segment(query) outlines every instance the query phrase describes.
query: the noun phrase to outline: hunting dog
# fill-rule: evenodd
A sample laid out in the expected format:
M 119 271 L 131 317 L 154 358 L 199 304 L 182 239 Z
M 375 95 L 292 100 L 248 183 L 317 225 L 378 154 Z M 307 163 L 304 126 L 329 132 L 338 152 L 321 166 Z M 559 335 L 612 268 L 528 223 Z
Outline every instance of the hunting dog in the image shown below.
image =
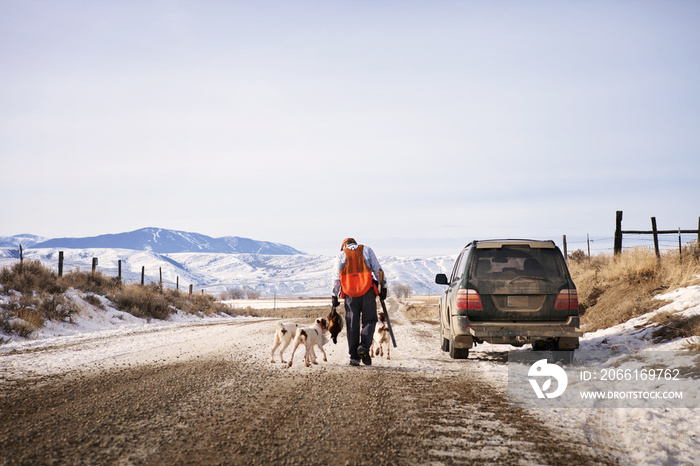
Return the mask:
M 300 344 L 304 344 L 305 348 L 305 354 L 304 358 L 305 364 L 308 368 L 312 363 L 317 364 L 314 350 L 314 346 L 318 347 L 323 355 L 323 360 L 327 362 L 327 357 L 323 347 L 328 341 L 327 333 L 328 331 L 328 324 L 326 318 L 317 318 L 315 322 L 309 327 L 297 329 L 294 339 L 295 344 L 288 364 L 288 368 L 292 366 L 294 354 Z
M 384 313 L 380 311 L 378 314 L 378 321 L 375 327 L 375 331 L 372 344 L 370 348 L 370 353 L 372 355 L 375 344 L 377 345 L 375 352 L 375 356 L 383 356 L 383 345 L 386 344 L 386 359 L 390 359 L 390 334 Z
M 281 346 L 280 352 L 280 359 L 282 363 L 286 363 L 283 357 L 283 354 L 286 349 L 291 343 L 298 328 L 302 328 L 302 325 L 297 323 L 281 323 L 280 321 L 277 325 L 273 340 L 273 346 L 271 352 L 271 363 L 275 362 L 274 354 L 277 348 Z

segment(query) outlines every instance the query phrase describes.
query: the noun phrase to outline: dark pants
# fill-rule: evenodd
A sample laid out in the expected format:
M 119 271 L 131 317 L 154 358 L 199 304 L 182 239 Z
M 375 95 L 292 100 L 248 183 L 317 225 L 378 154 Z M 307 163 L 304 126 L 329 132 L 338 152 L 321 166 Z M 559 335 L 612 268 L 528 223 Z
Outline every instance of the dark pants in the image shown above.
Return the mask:
M 354 297 L 346 296 L 344 300 L 345 311 L 345 315 L 347 326 L 347 335 L 350 359 L 360 360 L 356 350 L 360 346 L 369 351 L 373 339 L 377 318 L 377 314 L 376 295 L 374 289 L 372 287 L 366 294 L 360 297 Z

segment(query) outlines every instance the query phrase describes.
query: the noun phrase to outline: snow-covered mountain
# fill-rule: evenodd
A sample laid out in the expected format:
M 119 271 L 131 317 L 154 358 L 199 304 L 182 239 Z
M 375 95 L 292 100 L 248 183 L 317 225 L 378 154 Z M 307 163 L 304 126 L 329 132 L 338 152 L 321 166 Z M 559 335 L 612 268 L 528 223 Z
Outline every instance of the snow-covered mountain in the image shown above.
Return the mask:
M 48 238 L 31 234 L 21 234 L 12 236 L 0 237 L 0 248 L 18 248 L 21 244 L 23 248 L 27 248 L 32 247 L 37 244 L 46 241 Z
M 29 235 L 20 235 L 13 237 L 0 238 L 8 243 L 6 247 L 17 246 L 21 243 L 23 247 L 79 249 L 104 248 L 126 249 L 152 251 L 160 254 L 190 252 L 235 253 L 270 254 L 274 255 L 303 254 L 302 252 L 284 244 L 268 242 L 233 236 L 218 238 L 214 238 L 202 234 L 175 230 L 156 228 L 144 228 L 135 231 L 113 234 L 108 234 L 91 237 L 46 239 Z M 37 240 L 32 242 L 27 240 L 33 237 Z
M 197 253 L 186 252 L 168 253 L 109 248 L 71 249 L 64 250 L 64 273 L 74 270 L 90 271 L 93 257 L 98 259 L 98 271 L 110 276 L 118 276 L 118 260 L 122 261 L 122 279 L 128 283 L 140 283 L 142 266 L 145 268 L 146 282 L 158 282 L 162 270 L 164 286 L 174 288 L 178 282 L 181 289 L 186 290 L 192 283 L 194 290 L 217 294 L 231 288 L 250 288 L 260 292 L 260 297 L 284 296 L 303 297 L 330 296 L 332 286 L 331 273 L 334 257 L 299 254 L 292 255 Z M 437 294 L 445 288 L 434 283 L 435 273 L 450 272 L 454 260 L 452 256 L 413 257 L 379 256 L 379 261 L 385 271 L 390 288 L 398 283 L 410 285 L 416 294 Z M 24 260 L 37 260 L 53 270 L 57 270 L 59 249 L 49 248 L 29 248 L 24 251 Z M 17 261 L 16 255 L 4 254 L 0 249 L 0 268 L 11 265 Z

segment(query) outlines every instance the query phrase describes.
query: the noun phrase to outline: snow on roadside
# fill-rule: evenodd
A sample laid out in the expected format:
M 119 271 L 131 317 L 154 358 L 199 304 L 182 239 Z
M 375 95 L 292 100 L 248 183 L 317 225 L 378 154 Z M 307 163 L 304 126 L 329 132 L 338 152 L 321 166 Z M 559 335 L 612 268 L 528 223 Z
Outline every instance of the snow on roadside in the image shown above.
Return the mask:
M 678 339 L 667 343 L 652 345 L 648 339 L 652 331 L 650 321 L 654 316 L 668 312 L 673 313 L 679 318 L 687 318 L 700 314 L 700 285 L 693 285 L 657 295 L 653 298 L 663 301 L 669 301 L 669 303 L 654 311 L 632 319 L 624 323 L 609 328 L 587 333 L 581 341 L 581 350 L 617 348 L 626 348 L 634 350 L 649 350 L 666 351 L 682 349 L 686 346 L 700 340 L 697 336 L 685 339 Z
M 221 348 L 215 345 L 207 350 L 208 338 L 192 330 L 198 327 L 216 328 L 217 324 L 247 322 L 255 319 L 251 317 L 232 317 L 224 314 L 204 317 L 178 312 L 165 321 L 139 318 L 111 306 L 108 300 L 101 298 L 102 310 L 82 299 L 85 295 L 79 291 L 71 290 L 65 294 L 78 309 L 69 322 L 48 321 L 44 327 L 32 333 L 30 338 L 22 338 L 0 334 L 8 342 L 0 346 L 0 384 L 5 380 L 27 377 L 62 374 L 73 371 L 100 369 L 168 361 L 189 354 L 212 352 Z
M 260 310 L 263 309 L 285 309 L 303 307 L 321 306 L 330 307 L 330 298 L 326 298 L 324 299 L 235 299 L 221 301 L 225 304 L 235 309 L 243 309 L 248 308 Z

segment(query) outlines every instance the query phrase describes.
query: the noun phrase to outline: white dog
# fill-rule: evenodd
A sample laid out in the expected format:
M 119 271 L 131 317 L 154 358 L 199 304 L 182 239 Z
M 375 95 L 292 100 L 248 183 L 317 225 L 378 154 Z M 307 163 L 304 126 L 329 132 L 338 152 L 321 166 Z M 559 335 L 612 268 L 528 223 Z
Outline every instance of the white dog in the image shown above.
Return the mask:
M 284 323 L 278 322 L 276 331 L 275 331 L 271 353 L 271 363 L 275 362 L 274 354 L 277 348 L 281 345 L 280 354 L 281 363 L 286 363 L 283 357 L 283 354 L 286 349 L 291 343 L 298 328 L 302 328 L 302 324 L 292 323 Z
M 304 358 L 305 364 L 308 368 L 312 363 L 317 364 L 314 350 L 314 346 L 318 347 L 323 355 L 323 360 L 327 362 L 327 357 L 323 347 L 329 340 L 327 336 L 328 328 L 328 324 L 325 318 L 317 318 L 315 322 L 309 327 L 297 329 L 294 339 L 295 344 L 288 364 L 288 368 L 292 366 L 294 354 L 298 346 L 303 343 L 305 346 L 305 354 Z
M 383 356 L 383 345 L 386 344 L 386 359 L 390 359 L 390 333 L 383 311 L 378 313 L 379 320 L 376 325 L 372 343 L 370 347 L 370 354 L 373 354 L 374 349 L 374 355 L 379 356 Z M 374 348 L 375 344 L 377 346 L 375 351 Z

